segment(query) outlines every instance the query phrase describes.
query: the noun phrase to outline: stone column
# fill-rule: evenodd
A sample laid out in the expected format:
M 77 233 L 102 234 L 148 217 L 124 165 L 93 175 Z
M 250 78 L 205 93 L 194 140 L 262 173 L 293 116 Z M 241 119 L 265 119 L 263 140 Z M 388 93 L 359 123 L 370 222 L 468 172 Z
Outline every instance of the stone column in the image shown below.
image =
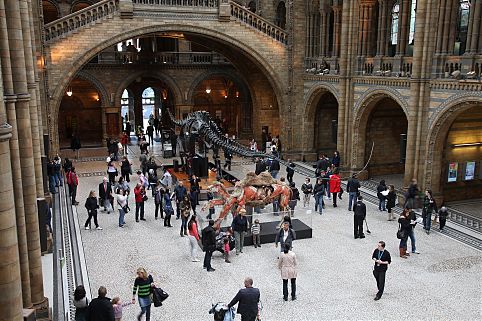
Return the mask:
M 386 50 L 388 41 L 388 37 L 389 16 L 391 20 L 391 18 L 388 14 L 388 7 L 387 0 L 379 0 L 378 28 L 377 47 L 376 56 L 386 56 L 387 54 Z
M 4 0 L 0 0 L 0 42 L 1 66 L 1 73 L 4 82 L 0 81 L 3 86 L 3 92 L 0 96 L 0 100 L 5 97 L 6 116 L 8 121 L 13 127 L 9 141 L 10 151 L 10 158 L 8 163 L 3 163 L 7 168 L 11 167 L 13 182 L 12 186 L 15 195 L 22 195 L 23 191 L 21 169 L 19 165 L 20 161 L 19 145 L 15 105 L 17 98 L 14 91 L 10 58 L 8 32 L 5 11 Z M 18 247 L 22 288 L 23 307 L 28 308 L 32 307 L 30 284 L 29 263 L 27 241 L 26 231 L 24 202 L 23 197 L 12 197 L 10 203 L 13 200 L 15 207 Z
M 332 7 L 333 11 L 334 18 L 333 39 L 333 56 L 335 57 L 339 57 L 340 53 L 340 40 L 341 36 L 342 20 L 341 22 L 342 5 L 336 5 Z
M 482 46 L 482 39 L 480 39 L 482 36 L 482 0 L 471 0 L 471 6 L 469 16 L 469 22 L 467 38 L 467 45 L 466 54 L 476 54 Z
M 367 17 L 366 7 L 363 2 L 360 4 L 359 13 L 358 36 L 358 56 L 363 56 L 364 50 L 365 29 L 365 21 Z
M 320 32 L 319 36 L 320 40 L 320 47 L 319 53 L 320 51 L 320 56 L 325 57 L 327 56 L 328 50 L 328 45 L 327 47 L 328 39 L 328 30 L 329 24 L 327 11 L 324 5 L 320 8 L 319 15 L 320 13 Z
M 407 51 L 406 52 L 409 38 L 410 19 L 411 5 L 411 0 L 400 0 L 400 15 L 401 19 L 399 19 L 398 40 L 396 50 L 396 56 L 402 56 L 406 55 Z
M 367 3 L 368 17 L 367 21 L 366 22 L 367 26 L 366 31 L 366 40 L 365 56 L 369 57 L 373 56 L 373 52 L 372 48 L 374 44 L 374 37 L 375 33 L 374 22 L 374 9 L 376 2 L 375 0 L 374 1 L 370 1 Z
M 20 10 L 20 3 L 17 1 L 8 1 L 5 3 L 9 41 L 9 47 L 11 60 L 12 76 L 15 94 L 17 95 L 17 101 L 15 104 L 21 158 L 20 163 L 22 178 L 27 235 L 29 259 L 31 299 L 35 307 L 44 308 L 46 300 L 43 293 L 43 286 L 39 232 L 36 192 L 36 179 L 33 170 L 35 165 L 32 141 L 32 136 L 30 116 L 30 107 L 29 103 L 31 98 L 28 92 L 26 69 Z

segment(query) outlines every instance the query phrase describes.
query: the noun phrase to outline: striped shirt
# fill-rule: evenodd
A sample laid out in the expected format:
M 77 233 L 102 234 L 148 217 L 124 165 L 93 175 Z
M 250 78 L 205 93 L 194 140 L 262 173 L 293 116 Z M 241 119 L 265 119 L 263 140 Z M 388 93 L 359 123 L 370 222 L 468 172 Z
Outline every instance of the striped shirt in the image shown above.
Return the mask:
M 133 288 L 133 295 L 137 293 L 139 297 L 147 297 L 150 295 L 151 291 L 151 283 L 153 283 L 153 279 L 151 275 L 149 275 L 147 279 L 145 279 L 138 277 L 135 280 L 135 282 Z
M 256 223 L 252 225 L 251 230 L 252 234 L 256 235 L 260 233 L 261 228 L 260 224 L 256 224 Z

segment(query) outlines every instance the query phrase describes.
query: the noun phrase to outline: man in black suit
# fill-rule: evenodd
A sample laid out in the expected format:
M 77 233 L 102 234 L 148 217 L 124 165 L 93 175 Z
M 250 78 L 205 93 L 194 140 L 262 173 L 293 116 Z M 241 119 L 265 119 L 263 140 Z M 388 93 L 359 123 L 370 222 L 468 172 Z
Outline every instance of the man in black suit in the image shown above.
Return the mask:
M 229 309 L 239 302 L 237 312 L 239 314 L 241 314 L 241 321 L 255 321 L 258 315 L 258 304 L 260 300 L 260 293 L 259 289 L 253 287 L 253 278 L 247 277 L 244 281 L 245 289 L 240 289 L 236 295 L 228 305 Z
M 102 178 L 104 182 L 99 184 L 99 198 L 102 202 L 105 211 L 107 210 L 106 205 L 107 205 L 107 201 L 111 202 L 111 205 L 113 205 L 112 188 L 110 181 L 109 183 L 107 177 Z
M 360 194 L 360 196 L 358 196 L 358 202 L 353 206 L 354 216 L 354 237 L 355 239 L 360 238 L 365 238 L 365 236 L 363 230 L 363 223 L 366 217 L 366 206 L 363 202 L 363 198 Z
M 216 238 L 215 231 L 213 227 L 215 223 L 212 219 L 209 221 L 209 225 L 202 230 L 201 235 L 203 250 L 205 253 L 203 268 L 206 268 L 208 272 L 213 272 L 216 270 L 211 267 L 211 261 L 212 255 L 216 247 Z

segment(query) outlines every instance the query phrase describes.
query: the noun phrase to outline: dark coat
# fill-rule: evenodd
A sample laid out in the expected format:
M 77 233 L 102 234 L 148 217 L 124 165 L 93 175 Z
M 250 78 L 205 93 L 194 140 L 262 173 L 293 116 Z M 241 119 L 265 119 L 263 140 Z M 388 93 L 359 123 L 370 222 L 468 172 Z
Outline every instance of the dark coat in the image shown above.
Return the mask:
M 266 171 L 266 166 L 265 162 L 264 162 L 260 160 L 256 163 L 255 174 L 258 175 L 263 172 Z
M 258 314 L 258 303 L 260 299 L 260 293 L 259 289 L 255 288 L 243 288 L 245 289 L 240 289 L 236 295 L 228 305 L 230 308 L 239 302 L 238 306 L 237 313 L 242 315 L 255 316 Z
M 94 197 L 88 197 L 86 201 L 85 206 L 88 211 L 89 212 L 96 211 L 99 207 L 98 202 L 97 204 L 97 199 Z
M 285 243 L 290 245 L 290 249 L 292 247 L 292 243 L 296 238 L 296 234 L 294 230 L 290 228 L 288 229 L 289 233 L 287 238 L 285 242 L 283 239 L 284 230 L 285 229 L 281 228 L 276 235 L 275 241 L 275 245 L 276 244 L 280 243 L 281 247 L 281 249 L 285 249 L 284 248 Z
M 390 209 L 395 207 L 396 201 L 396 193 L 391 191 L 390 191 L 387 196 L 387 203 L 386 207 Z
M 208 225 L 208 226 L 203 229 L 201 233 L 203 249 L 205 251 L 210 250 L 214 251 L 216 246 L 216 238 L 215 231 L 213 227 Z
M 360 185 L 359 181 L 355 178 L 353 178 L 353 177 L 349 179 L 347 183 L 347 192 L 359 192 Z
M 241 232 L 247 232 L 248 228 L 248 221 L 246 216 L 238 215 L 236 215 L 233 220 L 232 223 L 232 227 L 234 231 Z
M 362 201 L 358 201 L 353 207 L 354 215 L 358 217 L 362 217 L 364 220 L 366 217 L 366 206 Z
M 104 183 L 100 183 L 99 186 L 99 198 L 104 199 L 111 196 L 112 194 L 112 188 L 111 183 L 107 182 L 106 189 L 104 189 Z
M 115 321 L 113 307 L 110 298 L 103 298 L 99 297 L 92 300 L 89 305 L 87 309 L 86 316 L 86 321 Z
M 271 162 L 270 167 L 270 171 L 274 171 L 275 170 L 279 171 L 280 169 L 280 165 L 278 160 L 277 159 L 273 159 Z

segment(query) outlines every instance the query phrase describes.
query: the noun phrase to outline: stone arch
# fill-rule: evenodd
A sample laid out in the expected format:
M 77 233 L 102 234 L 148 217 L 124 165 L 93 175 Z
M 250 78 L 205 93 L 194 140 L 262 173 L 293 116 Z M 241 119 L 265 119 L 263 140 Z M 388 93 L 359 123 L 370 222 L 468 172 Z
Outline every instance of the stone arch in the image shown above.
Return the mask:
M 428 139 L 426 143 L 426 148 L 427 152 L 425 165 L 424 186 L 431 188 L 435 195 L 441 196 L 442 188 L 440 170 L 442 168 L 443 148 L 445 143 L 445 139 L 450 129 L 451 125 L 457 118 L 462 113 L 478 104 L 482 104 L 482 93 L 463 93 L 454 96 L 445 101 L 430 118 L 429 124 Z
M 376 106 L 378 102 L 384 98 L 389 98 L 395 101 L 400 106 L 408 120 L 409 118 L 409 111 L 408 104 L 398 91 L 388 88 L 384 89 L 372 88 L 374 89 L 367 90 L 358 100 L 354 107 L 353 116 L 354 114 L 353 121 L 352 152 L 351 162 L 352 168 L 361 168 L 365 159 L 365 145 L 360 146 L 360 142 L 366 134 L 366 126 L 370 115 Z
M 54 20 L 59 19 L 61 16 L 61 10 L 59 4 L 58 5 L 57 1 L 49 0 L 43 0 L 42 3 L 42 13 L 44 24 L 50 23 L 52 21 L 47 22 L 45 22 L 45 14 L 44 3 L 47 3 L 56 9 L 57 15 L 56 19 Z
M 102 107 L 107 107 L 112 106 L 112 103 L 109 98 L 107 91 L 101 82 L 95 77 L 89 73 L 81 70 L 76 74 L 75 78 L 80 78 L 88 81 L 92 83 L 94 86 L 99 92 Z
M 175 104 L 182 104 L 182 92 L 175 80 L 171 77 L 161 72 L 140 71 L 133 74 L 128 77 L 121 82 L 117 87 L 115 94 L 114 100 L 116 106 L 120 106 L 121 98 L 123 91 L 136 79 L 140 77 L 147 76 L 157 79 L 165 83 L 174 94 L 174 100 Z
M 95 2 L 91 0 L 74 0 L 76 1 L 72 1 L 70 8 L 70 13 L 72 13 L 77 11 L 79 10 L 74 11 L 74 9 L 77 5 L 82 4 L 88 4 L 90 6 L 94 4 Z
M 334 85 L 327 83 L 322 84 L 318 84 L 310 88 L 309 92 L 305 95 L 304 108 L 304 113 L 306 120 L 314 119 L 315 113 L 316 115 L 316 110 L 317 104 L 313 104 L 321 98 L 321 96 L 327 92 L 331 93 L 336 99 L 339 103 L 339 94 L 338 90 Z

